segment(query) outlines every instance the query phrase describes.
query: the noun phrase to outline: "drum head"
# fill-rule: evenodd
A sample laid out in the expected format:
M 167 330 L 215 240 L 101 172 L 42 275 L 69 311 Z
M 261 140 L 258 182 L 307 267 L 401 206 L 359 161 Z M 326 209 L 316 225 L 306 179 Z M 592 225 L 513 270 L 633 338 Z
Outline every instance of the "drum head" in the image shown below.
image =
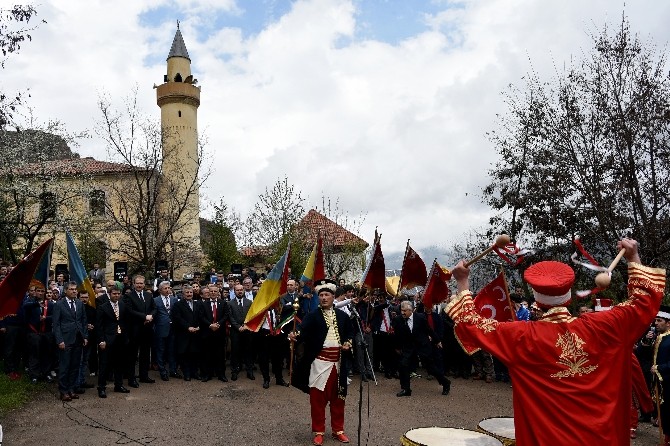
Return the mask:
M 481 430 L 492 435 L 506 439 L 515 440 L 514 418 L 506 417 L 495 417 L 491 418 L 488 418 L 481 421 L 478 426 Z
M 400 441 L 403 446 L 500 446 L 503 444 L 498 440 L 485 434 L 474 431 L 457 428 L 427 427 L 429 428 L 419 428 L 413 429 L 404 434 Z

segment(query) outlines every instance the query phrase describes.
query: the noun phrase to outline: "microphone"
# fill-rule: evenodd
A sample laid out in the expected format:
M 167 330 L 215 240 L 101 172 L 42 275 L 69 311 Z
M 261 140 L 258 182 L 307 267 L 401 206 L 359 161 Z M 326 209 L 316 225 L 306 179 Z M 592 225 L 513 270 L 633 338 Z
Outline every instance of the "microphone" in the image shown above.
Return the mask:
M 352 300 L 353 299 L 347 299 L 340 302 L 336 302 L 334 305 L 334 308 L 340 308 L 349 305 Z

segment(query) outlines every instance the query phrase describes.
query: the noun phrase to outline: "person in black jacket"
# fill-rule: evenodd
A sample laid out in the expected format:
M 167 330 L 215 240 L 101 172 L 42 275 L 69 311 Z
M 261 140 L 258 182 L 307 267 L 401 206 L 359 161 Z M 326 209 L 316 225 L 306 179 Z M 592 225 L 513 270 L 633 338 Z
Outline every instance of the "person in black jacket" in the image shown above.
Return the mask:
M 123 374 L 127 355 L 128 339 L 128 330 L 130 315 L 128 305 L 121 298 L 121 288 L 116 286 L 108 291 L 109 300 L 96 308 L 96 319 L 95 330 L 99 340 L 98 347 L 99 351 L 98 396 L 106 399 L 106 379 L 109 371 L 113 372 L 114 384 L 114 391 L 120 393 L 130 393 L 123 385 Z
M 182 299 L 177 302 L 174 306 L 171 313 L 175 335 L 175 351 L 183 373 L 184 380 L 189 381 L 192 379 L 200 379 L 197 372 L 198 360 L 198 355 L 200 351 L 200 325 L 202 309 L 201 301 L 193 301 L 193 290 L 191 286 L 187 285 L 182 288 Z
M 399 366 L 401 391 L 397 393 L 397 397 L 411 396 L 412 392 L 410 386 L 410 370 L 412 358 L 417 355 L 427 372 L 435 377 L 442 386 L 442 395 L 448 395 L 451 383 L 437 368 L 432 354 L 433 344 L 438 348 L 442 347 L 440 339 L 428 323 L 425 314 L 413 311 L 412 301 L 403 301 L 400 308 L 401 314 L 393 322 L 394 334 L 397 350 L 400 356 Z

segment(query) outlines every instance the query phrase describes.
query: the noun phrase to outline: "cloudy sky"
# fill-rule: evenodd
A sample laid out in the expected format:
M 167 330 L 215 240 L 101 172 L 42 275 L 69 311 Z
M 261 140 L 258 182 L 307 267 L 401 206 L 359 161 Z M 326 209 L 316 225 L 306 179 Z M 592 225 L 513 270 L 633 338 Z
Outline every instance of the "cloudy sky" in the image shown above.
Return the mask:
M 433 245 L 446 248 L 468 230 L 485 224 L 491 212 L 481 203 L 481 188 L 487 184 L 487 170 L 496 160 L 496 152 L 484 133 L 495 128 L 496 114 L 506 112 L 501 94 L 509 84 L 523 85 L 522 76 L 532 68 L 547 80 L 590 49 L 590 34 L 619 24 L 624 2 L 609 0 L 295 0 L 141 0 L 47 0 L 38 5 L 38 19 L 45 19 L 19 53 L 8 59 L 0 76 L 0 90 L 7 92 L 30 89 L 30 105 L 39 121 L 59 118 L 71 132 L 93 129 L 100 113 L 96 105 L 100 94 L 108 94 L 119 108 L 137 85 L 141 107 L 158 120 L 160 115 L 152 85 L 162 83 L 167 57 L 178 20 L 192 63 L 192 71 L 202 87 L 198 130 L 207 137 L 213 173 L 202 193 L 205 203 L 216 202 L 221 197 L 244 216 L 253 205 L 258 194 L 285 175 L 308 199 L 308 206 L 319 204 L 323 195 L 340 200 L 340 206 L 352 216 L 366 215 L 360 236 L 369 241 L 378 225 L 385 252 L 402 251 L 409 237 L 417 250 Z M 627 0 L 624 8 L 634 31 L 663 49 L 670 39 L 669 1 Z M 82 155 L 108 160 L 106 147 L 93 138 L 75 149 Z

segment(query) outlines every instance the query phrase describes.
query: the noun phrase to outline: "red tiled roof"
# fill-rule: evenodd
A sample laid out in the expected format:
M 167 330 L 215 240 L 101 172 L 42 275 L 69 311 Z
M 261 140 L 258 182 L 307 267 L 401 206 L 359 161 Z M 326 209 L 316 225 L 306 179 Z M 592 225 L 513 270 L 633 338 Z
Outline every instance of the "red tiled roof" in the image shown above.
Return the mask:
M 312 208 L 298 224 L 299 227 L 303 227 L 307 229 L 307 236 L 306 241 L 310 244 L 315 243 L 319 231 L 325 237 L 332 240 L 333 246 L 337 247 L 341 247 L 352 244 L 358 244 L 367 247 L 367 242 L 338 224 L 313 209 Z
M 31 174 L 41 172 L 45 170 L 52 172 L 53 174 L 66 176 L 78 174 L 87 174 L 94 175 L 98 174 L 117 173 L 132 172 L 135 168 L 131 165 L 119 163 L 99 161 L 89 157 L 87 158 L 75 158 L 49 161 L 42 163 L 38 163 L 28 164 L 19 168 L 17 173 L 22 174 Z

